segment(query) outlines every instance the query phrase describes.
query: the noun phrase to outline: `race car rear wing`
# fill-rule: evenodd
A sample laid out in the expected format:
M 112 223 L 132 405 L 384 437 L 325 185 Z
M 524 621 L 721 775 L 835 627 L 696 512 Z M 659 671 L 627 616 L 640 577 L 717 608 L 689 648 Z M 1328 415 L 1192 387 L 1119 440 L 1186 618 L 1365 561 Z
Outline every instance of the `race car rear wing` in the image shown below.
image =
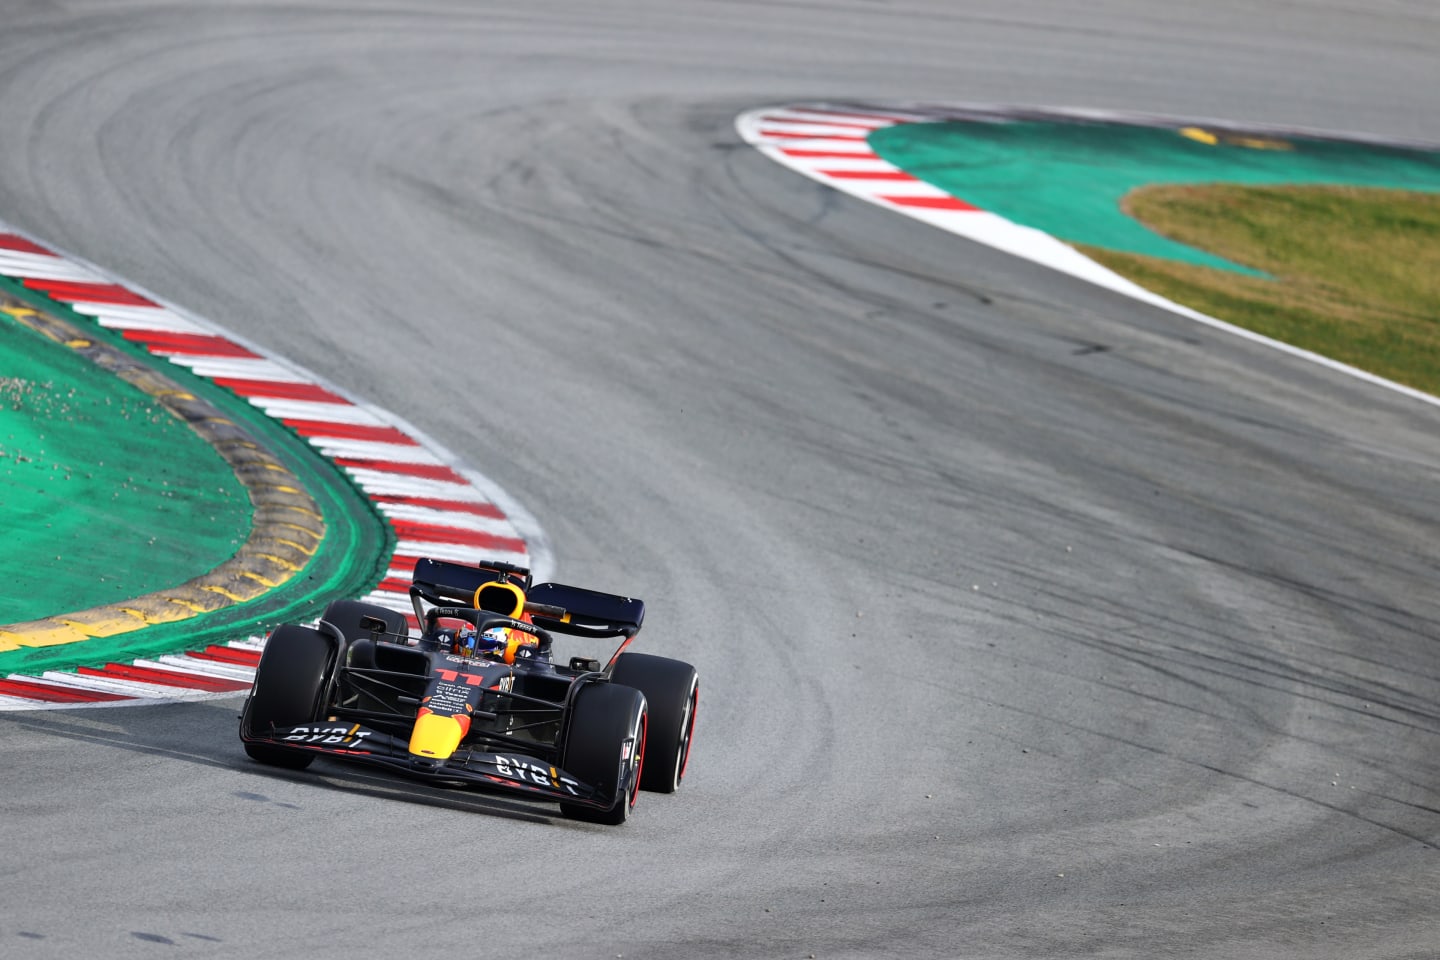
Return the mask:
M 490 562 L 475 566 L 421 557 L 416 563 L 413 575 L 412 591 L 436 606 L 462 604 L 474 607 L 477 592 L 483 584 L 500 582 L 523 586 L 526 601 L 524 608 L 535 625 L 549 631 L 598 638 L 622 636 L 633 637 L 641 628 L 645 610 L 644 601 L 557 583 L 530 584 L 530 570 L 514 565 Z

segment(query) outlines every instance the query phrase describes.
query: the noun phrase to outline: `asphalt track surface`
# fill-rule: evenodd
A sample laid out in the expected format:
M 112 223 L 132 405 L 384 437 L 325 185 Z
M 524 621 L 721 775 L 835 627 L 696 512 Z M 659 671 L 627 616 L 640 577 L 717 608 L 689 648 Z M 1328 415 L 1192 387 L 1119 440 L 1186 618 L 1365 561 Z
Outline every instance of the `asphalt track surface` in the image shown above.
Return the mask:
M 553 539 L 562 579 L 646 597 L 651 609 L 641 648 L 693 659 L 705 683 L 692 775 L 675 797 L 644 796 L 635 821 L 617 830 L 568 823 L 541 807 L 425 789 L 324 762 L 297 776 L 248 763 L 234 734 L 239 701 L 0 718 L 0 952 L 7 957 L 543 956 L 548 957 L 1430 957 L 1440 949 L 1440 663 L 1434 557 L 1440 538 L 1436 410 L 1009 258 L 824 189 L 740 145 L 731 121 L 744 108 L 802 98 L 897 97 L 1137 109 L 1440 139 L 1440 20 L 1431 4 L 1038 2 L 544 4 L 10 2 L 0 39 L 0 215 L 400 413 L 467 456 L 532 509 Z

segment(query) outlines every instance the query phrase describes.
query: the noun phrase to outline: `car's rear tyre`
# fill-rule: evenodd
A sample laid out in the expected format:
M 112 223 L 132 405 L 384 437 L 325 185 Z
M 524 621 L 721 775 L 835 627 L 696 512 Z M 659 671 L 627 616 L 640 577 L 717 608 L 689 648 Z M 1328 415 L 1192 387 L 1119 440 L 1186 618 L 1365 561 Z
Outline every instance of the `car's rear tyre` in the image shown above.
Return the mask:
M 637 799 L 643 767 L 647 722 L 646 702 L 642 693 L 633 688 L 612 683 L 589 683 L 577 693 L 561 758 L 561 768 L 582 782 L 614 795 L 614 804 L 607 810 L 567 803 L 561 803 L 562 814 L 573 819 L 613 825 L 623 823 L 633 810 Z
M 257 668 L 255 680 L 243 714 L 243 732 L 249 737 L 276 727 L 296 726 L 316 719 L 335 651 L 333 642 L 315 629 L 285 624 L 271 634 Z M 246 740 L 243 744 L 247 754 L 261 763 L 292 769 L 305 769 L 313 759 L 313 753 Z
M 612 682 L 639 689 L 645 696 L 649 711 L 649 725 L 641 786 L 644 790 L 671 794 L 678 788 L 684 776 L 688 762 L 698 704 L 698 675 L 693 665 L 673 659 L 638 653 L 625 653 L 618 658 L 612 673 Z

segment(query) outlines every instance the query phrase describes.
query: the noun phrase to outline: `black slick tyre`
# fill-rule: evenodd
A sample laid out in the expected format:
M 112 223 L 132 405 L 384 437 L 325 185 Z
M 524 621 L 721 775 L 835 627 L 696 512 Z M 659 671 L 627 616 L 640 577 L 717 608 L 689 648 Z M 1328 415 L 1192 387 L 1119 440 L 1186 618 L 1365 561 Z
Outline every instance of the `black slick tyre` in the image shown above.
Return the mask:
M 645 696 L 649 710 L 649 727 L 645 751 L 642 790 L 671 794 L 679 787 L 687 767 L 698 705 L 698 675 L 693 665 L 673 659 L 638 653 L 625 653 L 618 658 L 612 673 L 612 682 L 639 689 Z
M 250 736 L 278 727 L 299 725 L 315 719 L 321 706 L 320 701 L 333 659 L 334 643 L 315 629 L 287 624 L 276 629 L 267 642 L 243 716 L 243 734 Z M 305 769 L 313 759 L 313 753 L 245 740 L 244 747 L 250 757 L 262 763 L 292 769 Z
M 642 774 L 647 724 L 646 701 L 640 690 L 612 683 L 598 682 L 586 685 L 576 696 L 561 759 L 563 769 L 584 783 L 597 787 L 602 795 L 613 794 L 615 803 L 606 811 L 575 804 L 561 803 L 561 812 L 569 818 L 618 826 L 627 819 L 635 806 Z

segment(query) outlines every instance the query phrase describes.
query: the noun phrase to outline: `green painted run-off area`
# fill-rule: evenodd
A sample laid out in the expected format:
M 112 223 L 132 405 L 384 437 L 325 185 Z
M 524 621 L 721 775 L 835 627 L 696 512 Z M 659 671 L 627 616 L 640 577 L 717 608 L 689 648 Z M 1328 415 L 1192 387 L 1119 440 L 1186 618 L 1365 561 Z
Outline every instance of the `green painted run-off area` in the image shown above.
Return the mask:
M 880 129 L 870 135 L 869 144 L 881 158 L 975 206 L 1068 242 L 1246 272 L 1255 272 L 1155 233 L 1122 212 L 1122 200 L 1131 189 L 1158 184 L 1228 183 L 1245 185 L 1338 184 L 1440 192 L 1440 153 L 1311 139 L 1284 140 L 1288 149 L 1260 148 L 1220 140 L 1212 144 L 1185 137 L 1177 129 L 1063 122 L 997 122 L 993 123 L 913 123 Z
M 224 460 L 186 425 L 126 381 L 99 372 L 89 360 L 0 313 L 0 513 L 5 529 L 0 578 L 22 588 L 0 591 L 0 625 L 21 622 L 125 600 L 182 583 L 229 560 L 248 534 L 253 511 L 246 491 Z

